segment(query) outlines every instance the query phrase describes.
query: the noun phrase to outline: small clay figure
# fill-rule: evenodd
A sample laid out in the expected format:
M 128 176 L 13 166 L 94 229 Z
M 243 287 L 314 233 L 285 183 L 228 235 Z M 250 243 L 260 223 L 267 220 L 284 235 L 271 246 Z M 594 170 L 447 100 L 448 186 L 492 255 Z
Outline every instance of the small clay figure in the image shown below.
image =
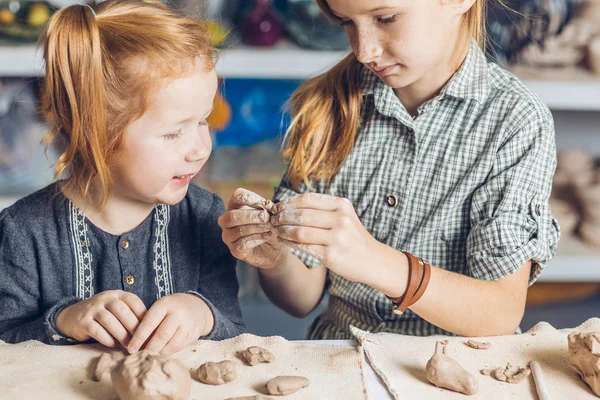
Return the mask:
M 470 347 L 474 349 L 483 350 L 488 349 L 492 346 L 490 342 L 481 342 L 473 340 L 469 340 L 463 343 L 469 347 Z
M 481 374 L 489 376 L 499 381 L 513 384 L 517 384 L 521 382 L 529 376 L 531 372 L 528 367 L 523 367 L 513 366 L 509 362 L 505 368 L 497 368 L 493 370 L 485 369 L 481 370 Z
M 600 332 L 586 333 L 573 332 L 568 336 L 569 364 L 580 376 L 591 389 L 596 396 L 600 397 Z
M 113 357 L 104 353 L 98 360 L 93 378 L 99 381 L 105 372 L 111 371 L 111 379 L 115 390 L 120 400 L 188 400 L 190 395 L 191 379 L 188 369 L 178 361 L 159 354 L 150 352 L 146 349 L 123 358 Z
M 285 396 L 296 392 L 310 385 L 310 382 L 307 378 L 299 376 L 279 376 L 272 379 L 267 382 L 266 387 L 268 394 L 275 395 L 280 395 Z
M 446 348 L 439 340 L 436 344 L 435 352 L 432 357 L 428 362 L 426 366 L 426 374 L 428 381 L 437 386 L 468 395 L 472 395 L 478 392 L 478 383 L 475 377 L 461 366 L 460 364 L 446 354 Z
M 211 385 L 222 385 L 237 379 L 236 364 L 232 361 L 226 360 L 219 363 L 212 362 L 208 362 L 200 366 L 197 370 L 197 377 L 200 382 Z
M 274 361 L 276 357 L 272 353 L 265 349 L 255 346 L 253 346 L 246 349 L 242 354 L 245 359 L 249 365 L 253 366 L 262 363 L 270 363 Z

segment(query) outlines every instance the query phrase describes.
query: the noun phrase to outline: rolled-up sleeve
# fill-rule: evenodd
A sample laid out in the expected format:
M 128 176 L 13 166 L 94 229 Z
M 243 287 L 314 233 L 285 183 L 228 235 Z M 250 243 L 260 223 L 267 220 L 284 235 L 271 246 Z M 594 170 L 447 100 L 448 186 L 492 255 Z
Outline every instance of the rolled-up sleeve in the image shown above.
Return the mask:
M 493 168 L 486 182 L 476 190 L 473 196 L 470 216 L 471 228 L 467 242 L 467 259 L 469 272 L 475 279 L 496 280 L 512 274 L 530 259 L 533 263 L 529 284 L 533 284 L 545 266 L 555 256 L 560 234 L 558 222 L 552 217 L 549 202 L 553 177 L 556 166 L 556 148 L 552 115 L 548 111 L 539 115 L 530 115 L 526 122 L 514 124 L 521 127 L 507 138 L 497 151 Z
M 285 174 L 279 186 L 275 187 L 273 201 L 275 203 L 295 197 L 303 193 L 310 192 L 304 183 L 300 183 L 298 190 L 293 190 L 290 183 Z M 304 252 L 294 249 L 290 249 L 292 253 L 298 257 L 308 268 L 312 268 L 321 266 L 321 263 L 314 257 Z M 324 185 L 320 183 L 316 185 L 316 192 L 323 192 L 322 188 Z

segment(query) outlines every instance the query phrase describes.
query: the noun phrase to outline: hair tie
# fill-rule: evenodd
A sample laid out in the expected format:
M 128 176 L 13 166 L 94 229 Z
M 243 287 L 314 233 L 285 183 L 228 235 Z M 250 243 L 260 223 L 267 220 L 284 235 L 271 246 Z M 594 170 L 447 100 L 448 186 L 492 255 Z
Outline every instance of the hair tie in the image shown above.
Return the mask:
M 84 6 L 89 8 L 92 12 L 95 18 L 97 16 L 95 11 L 91 6 L 86 4 L 85 6 L 84 4 Z

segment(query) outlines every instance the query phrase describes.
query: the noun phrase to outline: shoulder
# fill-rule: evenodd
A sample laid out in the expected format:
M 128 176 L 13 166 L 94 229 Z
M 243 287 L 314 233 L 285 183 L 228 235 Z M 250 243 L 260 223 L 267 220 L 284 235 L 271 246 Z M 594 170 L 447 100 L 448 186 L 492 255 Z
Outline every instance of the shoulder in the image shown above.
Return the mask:
M 3 223 L 9 220 L 14 222 L 18 226 L 21 231 L 25 232 L 30 229 L 37 229 L 47 225 L 49 221 L 53 221 L 58 210 L 65 206 L 66 200 L 60 191 L 57 184 L 54 183 L 19 200 L 15 203 L 2 211 L 2 219 Z
M 553 118 L 548 106 L 521 81 L 518 77 L 494 63 L 488 63 L 488 79 L 490 88 L 490 92 L 486 104 L 491 112 L 495 112 L 510 124 L 510 131 L 515 132 L 521 130 L 525 127 L 530 127 L 540 132 L 544 132 L 553 133 Z

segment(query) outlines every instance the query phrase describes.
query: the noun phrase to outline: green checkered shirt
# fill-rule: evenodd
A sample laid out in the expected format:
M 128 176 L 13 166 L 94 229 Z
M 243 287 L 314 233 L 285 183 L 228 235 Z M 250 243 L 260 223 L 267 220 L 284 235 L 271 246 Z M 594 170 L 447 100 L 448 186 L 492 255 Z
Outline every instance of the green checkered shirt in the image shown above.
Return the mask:
M 512 274 L 528 260 L 534 260 L 530 283 L 534 282 L 545 265 L 555 254 L 560 234 L 558 223 L 550 214 L 549 200 L 556 161 L 556 150 L 552 115 L 546 106 L 513 75 L 487 60 L 474 41 L 464 63 L 438 96 L 419 106 L 418 117 L 413 119 L 390 88 L 365 67 L 361 76 L 363 99 L 361 123 L 354 148 L 342 168 L 327 187 L 323 181 L 315 182 L 315 191 L 349 199 L 363 224 L 375 239 L 398 250 L 412 252 L 437 267 L 483 280 L 496 280 Z M 410 310 L 398 317 L 392 313 L 392 304 L 382 293 L 367 285 L 349 281 L 329 270 L 328 276 L 329 306 L 310 327 L 308 338 L 313 339 L 350 339 L 349 324 L 373 332 L 391 332 L 414 335 L 451 334 L 424 320 Z M 281 186 L 275 188 L 274 201 L 280 201 L 308 190 L 303 186 L 297 191 L 292 190 L 284 176 Z M 294 250 L 295 254 L 309 267 L 320 266 L 315 258 Z

